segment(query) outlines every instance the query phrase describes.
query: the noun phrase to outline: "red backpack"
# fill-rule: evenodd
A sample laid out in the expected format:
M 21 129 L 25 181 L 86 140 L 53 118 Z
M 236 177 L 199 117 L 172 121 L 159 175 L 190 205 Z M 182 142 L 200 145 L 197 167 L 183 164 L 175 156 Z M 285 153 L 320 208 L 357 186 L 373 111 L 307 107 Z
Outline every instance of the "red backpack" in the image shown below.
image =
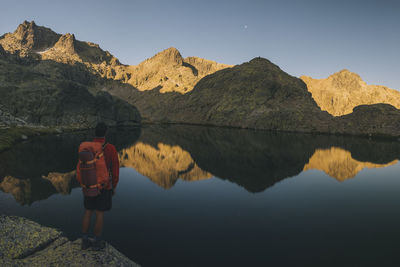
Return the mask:
M 92 142 L 82 142 L 79 147 L 79 161 L 77 167 L 77 178 L 82 188 L 82 190 L 85 196 L 89 196 L 91 197 L 99 195 L 101 189 L 107 187 L 110 182 L 111 178 L 110 172 L 107 167 L 106 162 L 104 156 L 104 149 L 107 144 L 106 143 Z

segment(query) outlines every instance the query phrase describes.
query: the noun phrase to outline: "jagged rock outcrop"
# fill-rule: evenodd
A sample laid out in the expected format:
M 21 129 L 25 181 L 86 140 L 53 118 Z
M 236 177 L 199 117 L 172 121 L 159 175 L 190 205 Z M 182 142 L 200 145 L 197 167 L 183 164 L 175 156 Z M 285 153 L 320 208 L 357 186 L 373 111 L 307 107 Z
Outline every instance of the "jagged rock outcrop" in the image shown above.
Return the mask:
M 80 249 L 81 240 L 70 241 L 58 230 L 53 228 L 42 226 L 35 222 L 21 217 L 0 215 L 0 265 L 3 266 L 139 266 L 121 253 L 108 243 L 103 251 L 96 251 L 89 249 L 84 251 Z
M 332 147 L 328 149 L 317 149 L 314 153 L 310 158 L 308 163 L 304 167 L 304 171 L 315 169 L 323 171 L 323 172 L 341 182 L 354 177 L 362 170 L 365 168 L 382 168 L 396 164 L 399 160 L 394 160 L 388 163 L 384 164 L 379 164 L 368 162 L 362 162 L 352 158 L 351 152 L 338 147 Z
M 77 41 L 74 34 L 66 33 L 68 34 L 61 35 L 58 41 L 54 45 L 54 46 L 46 50 L 39 52 L 42 60 L 48 59 L 68 64 L 73 64 L 77 62 L 84 64 L 88 69 L 108 78 L 113 78 L 116 73 L 112 71 L 112 67 L 118 66 L 122 66 L 116 58 L 107 51 L 104 51 L 96 44 L 88 42 Z
M 140 142 L 119 152 L 120 164 L 121 167 L 130 167 L 147 177 L 152 181 L 162 187 L 168 189 L 175 185 L 178 179 L 189 181 L 196 181 L 211 178 L 211 174 L 199 168 L 189 153 L 178 146 L 172 146 L 160 143 L 156 147 Z
M 184 59 L 176 48 L 171 47 L 159 53 L 136 66 L 131 66 L 128 72 L 130 76 L 128 83 L 142 91 L 147 90 L 155 89 L 162 93 L 169 92 L 173 92 L 186 93 L 192 90 L 195 85 L 199 80 L 207 75 L 224 68 L 233 67 L 229 65 L 216 63 L 216 62 L 193 57 Z
M 13 54 L 17 54 L 22 57 L 33 55 L 37 51 L 41 51 L 53 46 L 57 41 L 61 35 L 54 32 L 50 29 L 42 26 L 37 26 L 34 21 L 29 22 L 25 21 L 12 33 L 7 33 L 0 37 L 0 45 L 2 45 L 5 50 Z
M 351 72 L 346 69 L 344 69 L 324 79 L 314 79 L 308 76 L 302 76 L 301 78 L 306 84 L 314 99 L 320 108 L 335 116 L 340 116 L 352 113 L 355 107 L 361 105 L 368 105 L 380 103 L 390 104 L 397 108 L 400 108 L 400 93 L 396 90 L 383 86 L 375 85 L 367 85 L 358 74 Z

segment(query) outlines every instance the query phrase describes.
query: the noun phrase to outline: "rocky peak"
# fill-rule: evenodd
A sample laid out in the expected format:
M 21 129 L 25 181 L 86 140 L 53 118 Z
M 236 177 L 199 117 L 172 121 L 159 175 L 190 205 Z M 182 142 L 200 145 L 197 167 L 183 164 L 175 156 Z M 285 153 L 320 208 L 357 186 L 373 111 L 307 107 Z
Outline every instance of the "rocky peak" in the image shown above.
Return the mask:
M 17 38 L 22 39 L 26 38 L 28 35 L 33 34 L 34 34 L 34 32 L 37 28 L 37 26 L 34 21 L 29 22 L 25 20 L 22 24 L 20 24 L 14 32 L 14 34 Z
M 164 50 L 156 54 L 156 55 L 149 59 L 149 61 L 157 61 L 161 63 L 166 64 L 181 65 L 183 62 L 183 58 L 180 53 L 176 48 L 172 47 L 169 48 Z
M 340 71 L 329 76 L 328 79 L 332 80 L 332 84 L 337 87 L 340 88 L 347 88 L 350 90 L 359 90 L 362 88 L 362 84 L 363 82 L 361 78 L 358 74 L 351 72 L 346 69 L 344 69 Z
M 362 80 L 360 76 L 356 73 L 352 72 L 347 69 L 342 69 L 342 70 L 331 75 L 329 76 L 336 79 L 340 79 L 355 80 L 360 81 Z
M 54 32 L 50 29 L 42 26 L 37 26 L 34 21 L 29 22 L 25 21 L 18 26 L 16 30 L 12 33 L 8 33 L 0 37 L 0 42 L 5 50 L 11 53 L 17 53 L 21 56 L 25 56 L 33 52 L 37 52 L 48 48 L 53 46 L 59 38 L 60 35 Z
M 76 40 L 74 34 L 67 33 L 67 34 L 62 35 L 54 46 L 54 48 L 62 50 L 69 54 L 75 54 L 76 52 Z
M 29 49 L 30 49 L 34 48 L 37 38 L 35 38 L 37 33 L 37 28 L 38 28 L 34 21 L 31 22 L 25 21 L 23 23 L 18 26 L 13 35 L 14 35 L 15 39 L 20 40 L 22 44 L 23 45 L 24 45 Z
M 257 57 L 255 58 L 254 58 L 247 63 L 245 63 L 250 65 L 250 66 L 258 68 L 259 67 L 265 69 L 263 70 L 276 71 L 280 72 L 281 70 L 278 66 L 274 64 L 270 61 L 267 59 L 261 57 Z

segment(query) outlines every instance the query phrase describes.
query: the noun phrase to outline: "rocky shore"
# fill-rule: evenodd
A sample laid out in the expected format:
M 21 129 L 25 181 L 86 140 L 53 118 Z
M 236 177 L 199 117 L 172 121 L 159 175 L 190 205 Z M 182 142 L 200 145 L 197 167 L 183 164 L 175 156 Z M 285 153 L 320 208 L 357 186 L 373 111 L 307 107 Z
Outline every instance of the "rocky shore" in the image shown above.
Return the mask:
M 121 253 L 110 244 L 106 244 L 106 248 L 101 251 L 85 250 L 80 249 L 81 240 L 70 241 L 57 229 L 42 226 L 37 223 L 21 217 L 0 215 L 0 266 L 140 266 Z

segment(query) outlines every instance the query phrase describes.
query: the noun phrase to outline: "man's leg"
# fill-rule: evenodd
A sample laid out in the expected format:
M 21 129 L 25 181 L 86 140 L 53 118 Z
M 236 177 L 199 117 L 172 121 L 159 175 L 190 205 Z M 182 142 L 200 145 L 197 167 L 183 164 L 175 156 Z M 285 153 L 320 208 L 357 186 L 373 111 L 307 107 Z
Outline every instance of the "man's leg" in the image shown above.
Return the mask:
M 100 237 L 101 235 L 104 222 L 104 211 L 100 211 L 96 210 L 96 220 L 94 229 L 94 233 L 96 237 Z
M 96 220 L 94 230 L 95 240 L 93 244 L 93 249 L 96 250 L 100 250 L 104 248 L 105 246 L 105 245 L 104 241 L 102 241 L 101 237 L 104 220 L 104 211 L 102 211 L 96 210 Z
M 86 249 L 90 246 L 90 242 L 88 238 L 88 231 L 89 229 L 92 212 L 92 210 L 85 209 L 85 210 L 82 222 L 82 238 L 81 249 L 85 250 Z
M 84 234 L 88 234 L 89 227 L 90 225 L 90 221 L 92 214 L 93 211 L 91 210 L 85 209 L 85 210 L 82 223 L 82 233 Z

